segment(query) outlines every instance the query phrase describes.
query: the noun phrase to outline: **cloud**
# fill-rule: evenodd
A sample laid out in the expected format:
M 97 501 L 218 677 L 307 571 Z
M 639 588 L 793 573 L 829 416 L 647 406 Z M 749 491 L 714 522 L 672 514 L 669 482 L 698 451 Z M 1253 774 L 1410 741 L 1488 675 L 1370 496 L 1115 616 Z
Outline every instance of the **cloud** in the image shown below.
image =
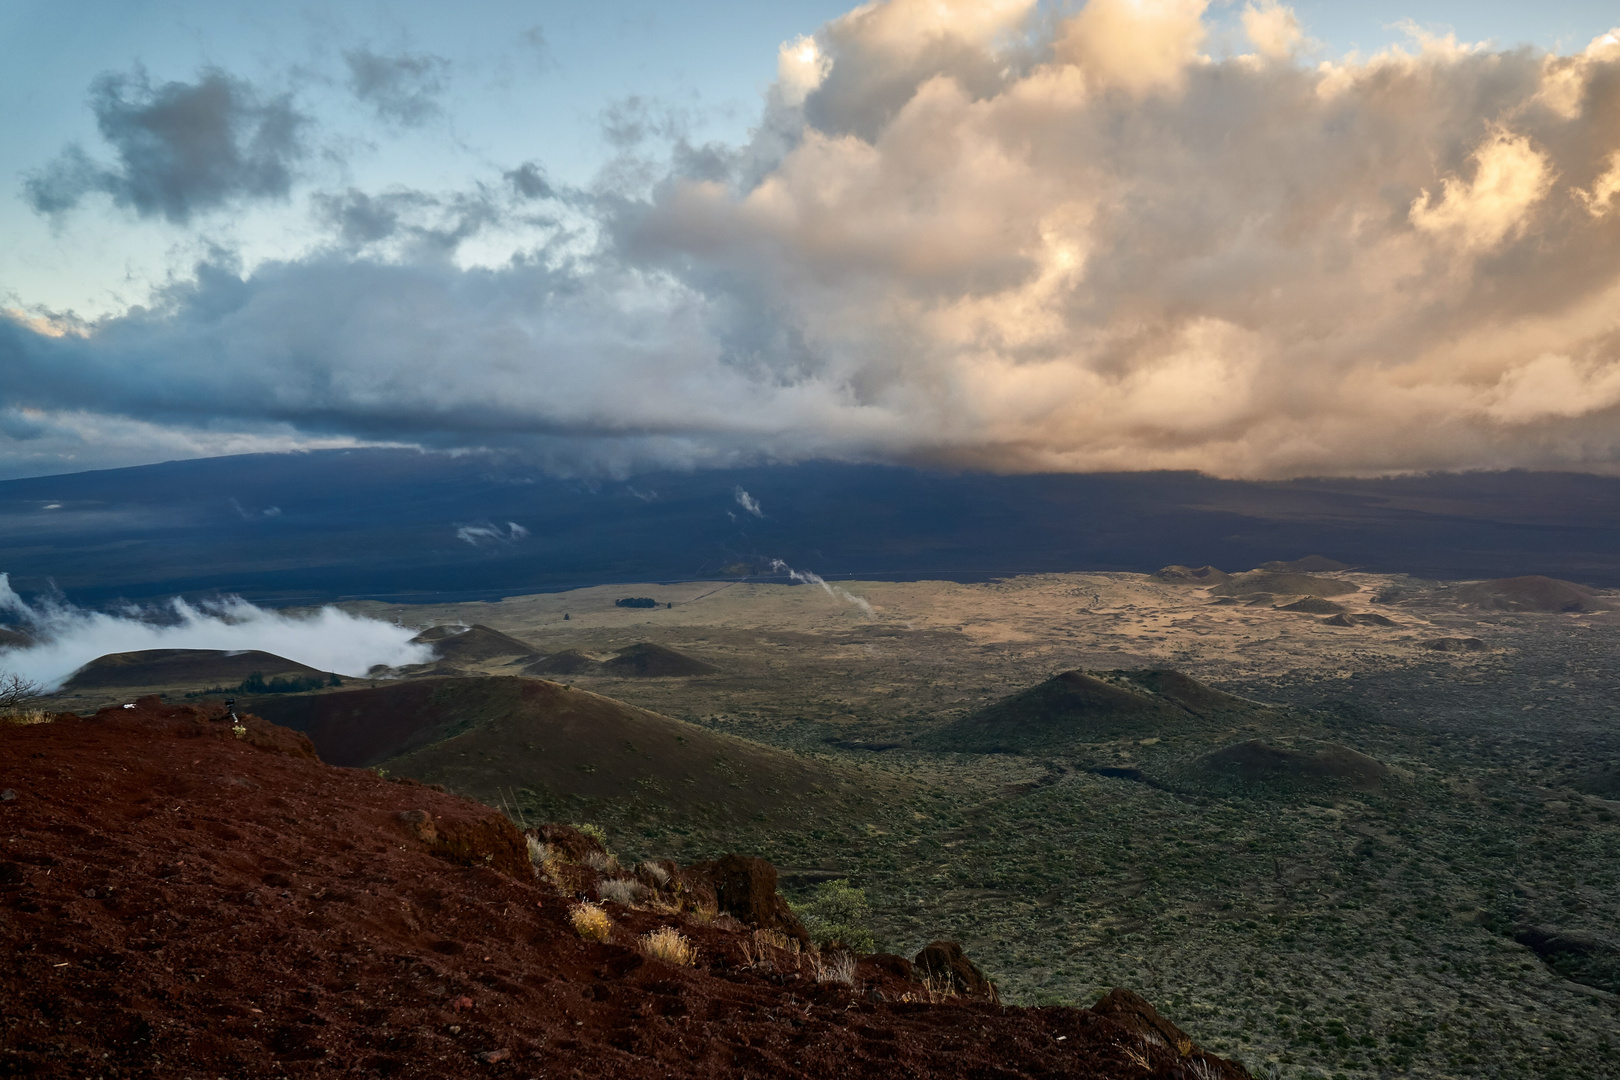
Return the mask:
M 456 527 L 455 537 L 475 547 L 488 543 L 511 544 L 528 537 L 531 533 L 528 529 L 514 522 L 508 522 L 504 531 L 500 526 L 487 522 L 480 522 Z
M 1487 250 L 1524 231 L 1531 209 L 1546 196 L 1554 181 L 1546 156 L 1536 150 L 1526 137 L 1495 129 L 1472 155 L 1475 176 L 1468 182 L 1452 175 L 1443 178 L 1443 195 L 1436 201 L 1425 188 L 1411 206 L 1410 215 L 1415 226 L 1429 233 L 1453 236 L 1462 246 Z M 1593 186 L 1600 192 L 1605 188 L 1607 174 Z
M 830 596 L 855 606 L 868 616 L 875 616 L 874 607 L 864 598 L 853 594 L 841 587 L 833 586 L 820 576 L 812 572 L 795 570 L 780 560 L 771 560 L 771 571 L 777 573 L 785 573 L 792 580 L 797 582 L 818 585 Z
M 450 63 L 444 58 L 429 54 L 380 55 L 365 47 L 345 52 L 344 58 L 349 70 L 348 86 L 357 99 L 371 107 L 379 119 L 406 127 L 421 126 L 442 113 L 439 97 L 444 89 Z
M 35 638 L 35 645 L 0 651 L 0 668 L 55 689 L 86 662 L 110 653 L 155 649 L 262 650 L 321 670 L 362 677 L 375 664 L 394 666 L 431 661 L 432 647 L 410 643 L 415 630 L 327 607 L 306 615 L 289 615 L 264 609 L 232 596 L 211 603 L 191 604 L 177 598 L 160 608 L 134 609 L 118 613 L 99 612 L 48 601 L 27 603 L 11 588 L 7 575 L 0 572 L 0 611 L 8 614 Z
M 99 165 L 78 145 L 68 146 L 56 160 L 25 181 L 25 193 L 36 211 L 58 215 L 74 208 L 90 193 L 105 193 L 118 205 L 132 208 L 142 217 L 160 216 L 177 223 L 188 222 L 194 214 L 244 200 L 287 198 L 296 168 L 306 153 L 303 135 L 309 120 L 293 107 L 289 96 L 266 97 L 246 82 L 217 69 L 203 69 L 195 83 L 173 81 L 154 85 L 145 71 L 138 68 L 131 74 L 104 73 L 91 87 L 91 104 L 102 136 L 116 154 L 115 166 Z
M 1270 59 L 1285 59 L 1293 56 L 1305 43 L 1304 33 L 1296 12 L 1275 0 L 1260 0 L 1259 4 L 1251 2 L 1245 5 L 1240 15 L 1245 34 L 1261 55 Z
M 760 503 L 741 487 L 737 486 L 734 491 L 734 498 L 738 505 L 742 507 L 744 511 L 758 518 L 763 518 L 764 516 Z
M 533 160 L 458 193 L 346 189 L 314 200 L 332 241 L 310 254 L 242 269 L 221 256 L 128 313 L 94 322 L 0 314 L 0 457 L 51 452 L 55 418 L 76 416 L 218 439 L 238 433 L 522 450 L 546 468 L 623 475 L 644 467 L 785 462 L 820 457 L 1015 471 L 1185 469 L 1246 478 L 1470 468 L 1611 468 L 1620 461 L 1619 335 L 1612 314 L 1620 300 L 1620 38 L 1608 35 L 1569 57 L 1417 35 L 1407 47 L 1307 64 L 1305 29 L 1287 6 L 1256 0 L 1243 13 L 1257 55 L 1207 56 L 1202 0 L 1093 0 L 1071 16 L 1022 0 L 891 0 L 864 5 L 784 47 L 752 141 L 742 146 L 696 145 L 678 110 L 626 99 L 602 117 L 622 156 L 589 188 L 558 192 Z M 556 216 L 504 256 L 479 255 L 541 208 Z

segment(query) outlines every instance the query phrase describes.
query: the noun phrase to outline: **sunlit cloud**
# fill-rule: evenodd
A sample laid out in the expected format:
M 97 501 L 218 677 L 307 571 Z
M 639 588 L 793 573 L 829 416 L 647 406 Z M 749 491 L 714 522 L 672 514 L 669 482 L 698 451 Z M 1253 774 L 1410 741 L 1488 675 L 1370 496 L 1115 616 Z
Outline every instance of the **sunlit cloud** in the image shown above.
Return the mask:
M 520 147 L 516 166 L 465 192 L 321 190 L 312 199 L 331 241 L 312 254 L 239 270 L 222 257 L 128 314 L 80 324 L 0 317 L 0 391 L 16 422 L 0 455 L 21 453 L 29 417 L 88 416 L 219 439 L 229 430 L 427 446 L 518 448 L 557 468 L 602 472 L 830 457 L 1004 470 L 1194 469 L 1241 478 L 1497 467 L 1610 468 L 1620 456 L 1620 333 L 1611 317 L 1620 296 L 1620 40 L 1608 33 L 1572 55 L 1500 50 L 1412 29 L 1409 43 L 1371 55 L 1322 59 L 1295 11 L 1273 0 L 1252 0 L 1237 15 L 1253 53 L 1214 56 L 1203 0 L 1096 0 L 1061 18 L 1026 1 L 893 0 L 865 5 L 782 47 L 751 144 L 690 146 L 683 126 L 658 102 L 625 103 L 606 114 L 625 156 L 590 189 L 563 189 Z M 469 263 L 467 253 L 522 224 L 538 237 L 521 252 Z M 437 92 L 434 69 L 393 69 L 400 94 Z M 262 95 L 233 97 L 238 132 L 274 103 Z

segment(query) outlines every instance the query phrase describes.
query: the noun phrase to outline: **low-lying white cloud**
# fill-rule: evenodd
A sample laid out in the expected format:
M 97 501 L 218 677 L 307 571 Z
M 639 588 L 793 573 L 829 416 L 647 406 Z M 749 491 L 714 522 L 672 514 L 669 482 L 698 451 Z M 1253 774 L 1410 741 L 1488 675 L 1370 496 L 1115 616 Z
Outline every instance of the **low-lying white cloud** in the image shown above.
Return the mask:
M 831 584 L 814 572 L 796 570 L 781 560 L 772 560 L 771 570 L 776 573 L 785 573 L 791 580 L 801 583 L 818 585 L 830 596 L 855 606 L 868 616 L 875 616 L 875 612 L 869 601 L 842 588 Z
M 160 608 L 113 613 L 93 611 L 53 601 L 26 602 L 11 588 L 7 574 L 0 573 L 0 612 L 8 613 L 35 640 L 32 645 L 0 651 L 0 671 L 17 674 L 54 690 L 87 662 L 106 654 L 153 649 L 202 649 L 232 651 L 262 650 L 322 670 L 359 678 L 377 664 L 392 666 L 429 662 L 434 656 L 431 646 L 410 643 L 415 630 L 327 606 L 307 615 L 291 615 L 264 609 L 235 597 L 195 605 L 176 598 Z
M 742 507 L 744 511 L 755 517 L 763 518 L 764 514 L 760 503 L 745 490 L 741 486 L 737 486 L 734 491 L 734 498 L 738 505 Z
M 470 192 L 319 192 L 337 234 L 319 253 L 240 271 L 223 259 L 127 315 L 91 322 L 48 311 L 0 314 L 0 456 L 72 453 L 89 462 L 102 432 L 163 430 L 203 448 L 231 437 L 384 440 L 417 445 L 518 447 L 557 465 L 625 474 L 645 465 L 732 465 L 826 457 L 1022 471 L 1188 469 L 1241 478 L 1507 467 L 1612 469 L 1619 466 L 1620 262 L 1620 35 L 1606 34 L 1570 56 L 1423 36 L 1375 55 L 1314 59 L 1307 27 L 1285 3 L 1253 0 L 1238 15 L 1252 52 L 1214 56 L 1205 0 L 1094 0 L 1064 15 L 1029 0 L 875 0 L 782 47 L 754 140 L 745 146 L 688 146 L 677 124 L 637 124 L 624 160 L 587 191 L 529 182 L 532 163 Z M 476 264 L 468 254 L 496 232 L 544 235 L 518 257 Z M 654 130 L 671 143 L 668 161 L 645 157 Z
M 488 522 L 481 522 L 457 527 L 455 531 L 456 538 L 474 546 L 490 543 L 514 543 L 529 536 L 530 532 L 527 528 L 514 522 L 507 522 L 505 528 Z

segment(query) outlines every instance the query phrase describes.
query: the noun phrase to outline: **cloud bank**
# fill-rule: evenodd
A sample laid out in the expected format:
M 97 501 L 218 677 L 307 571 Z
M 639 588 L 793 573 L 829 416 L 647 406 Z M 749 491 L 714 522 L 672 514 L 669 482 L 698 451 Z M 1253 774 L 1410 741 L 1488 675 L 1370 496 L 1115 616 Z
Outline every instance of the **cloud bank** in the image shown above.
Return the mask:
M 589 190 L 561 190 L 531 161 L 475 192 L 314 192 L 332 241 L 308 256 L 241 272 L 222 259 L 129 314 L 53 334 L 36 314 L 0 320 L 0 398 L 45 428 L 85 413 L 188 432 L 289 430 L 306 437 L 525 449 L 556 467 L 626 473 L 642 466 L 836 458 L 1017 470 L 1196 469 L 1232 478 L 1500 467 L 1615 468 L 1620 444 L 1620 36 L 1606 35 L 1575 55 L 1504 51 L 1431 37 L 1373 56 L 1310 61 L 1308 31 L 1288 7 L 1266 0 L 1241 11 L 1247 52 L 1213 57 L 1201 0 L 1096 0 L 1060 19 L 1024 0 L 891 0 L 865 5 L 783 48 L 754 138 L 747 146 L 689 146 L 673 121 L 634 124 L 619 161 Z M 81 185 L 37 177 L 36 206 L 61 211 L 86 184 L 173 220 L 247 192 L 281 190 L 298 126 L 291 106 L 237 93 L 222 74 L 185 87 L 111 86 L 96 101 L 121 166 Z M 184 147 L 143 117 L 208 85 L 221 102 L 205 126 L 228 166 L 216 179 L 178 166 Z M 355 89 L 402 124 L 436 106 L 435 69 L 375 58 L 355 70 Z M 470 247 L 519 222 L 545 234 L 510 259 L 477 264 Z
M 176 598 L 160 610 L 105 613 L 57 603 L 27 603 L 11 588 L 7 575 L 0 572 L 0 612 L 10 615 L 36 639 L 32 646 L 0 651 L 0 671 L 17 674 L 54 690 L 86 662 L 110 653 L 154 649 L 262 650 L 322 670 L 359 678 L 377 663 L 392 666 L 427 662 L 434 656 L 431 646 L 411 644 L 415 630 L 326 607 L 304 617 L 266 610 L 235 597 L 197 606 Z

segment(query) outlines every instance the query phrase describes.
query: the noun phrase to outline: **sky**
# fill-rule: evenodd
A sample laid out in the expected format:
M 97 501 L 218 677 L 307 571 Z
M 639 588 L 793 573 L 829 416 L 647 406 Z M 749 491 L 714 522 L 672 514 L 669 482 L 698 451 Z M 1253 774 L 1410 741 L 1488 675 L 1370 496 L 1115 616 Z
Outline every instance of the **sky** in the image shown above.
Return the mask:
M 118 5 L 0 0 L 0 478 L 232 453 L 361 445 L 514 451 L 557 473 L 627 475 L 641 469 L 838 459 L 1022 472 L 1179 468 L 1247 478 L 1519 467 L 1613 471 L 1620 460 L 1620 48 L 1612 9 L 1593 3 L 1205 3 L 1198 0 L 887 0 L 852 9 L 833 3 L 355 3 L 332 10 L 294 4 L 132 0 Z

